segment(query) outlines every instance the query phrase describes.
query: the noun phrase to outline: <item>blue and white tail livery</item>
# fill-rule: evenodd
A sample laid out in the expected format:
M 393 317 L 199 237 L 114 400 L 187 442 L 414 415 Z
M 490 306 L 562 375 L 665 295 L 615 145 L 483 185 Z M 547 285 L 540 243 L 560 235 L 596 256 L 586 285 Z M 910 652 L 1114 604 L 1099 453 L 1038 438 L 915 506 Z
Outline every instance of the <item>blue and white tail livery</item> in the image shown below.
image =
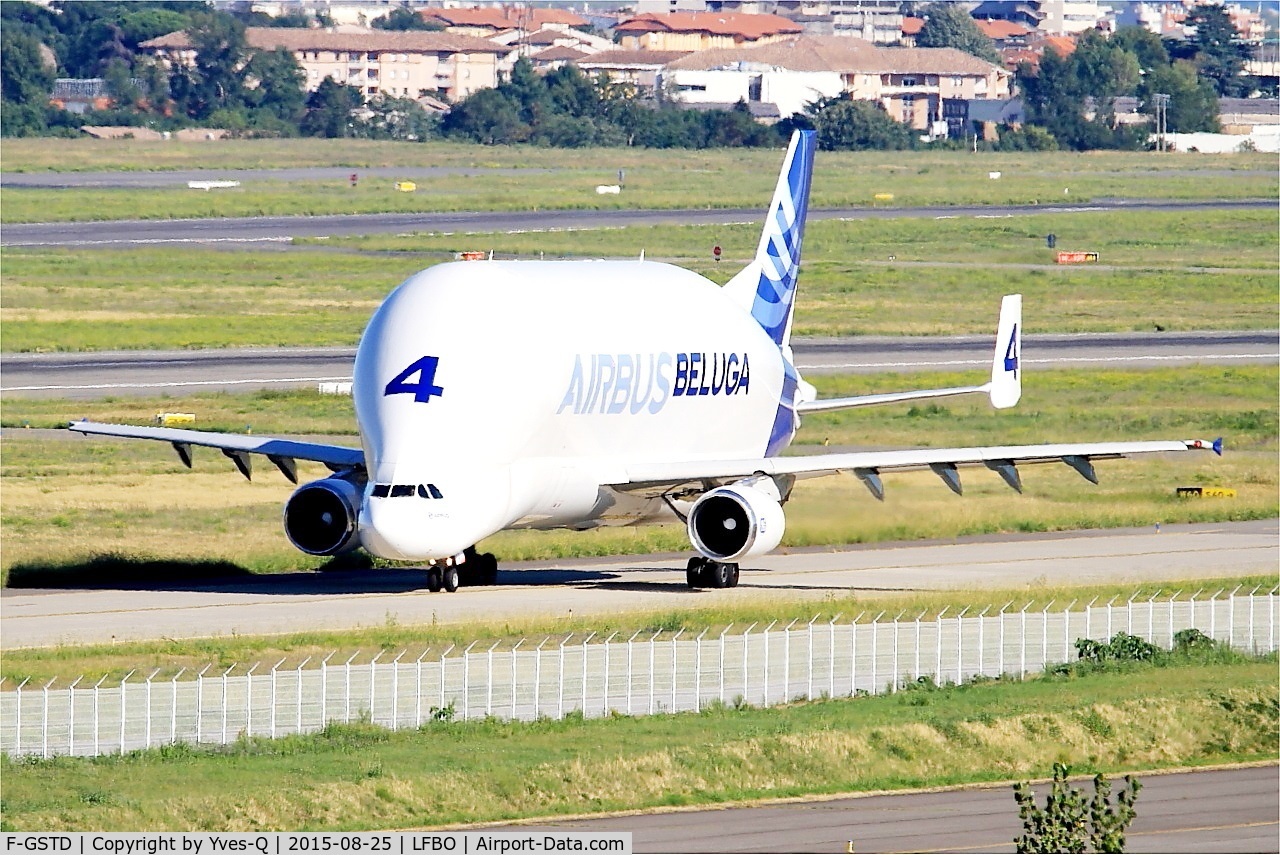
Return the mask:
M 1020 294 L 1003 296 L 1001 305 L 989 392 L 992 407 L 1001 409 L 1013 407 L 1019 401 L 1021 393 L 1021 320 L 1022 298 Z
M 788 347 L 793 312 L 816 145 L 816 131 L 804 130 L 794 133 L 778 180 L 754 260 L 726 285 L 729 295 L 746 308 L 780 348 Z

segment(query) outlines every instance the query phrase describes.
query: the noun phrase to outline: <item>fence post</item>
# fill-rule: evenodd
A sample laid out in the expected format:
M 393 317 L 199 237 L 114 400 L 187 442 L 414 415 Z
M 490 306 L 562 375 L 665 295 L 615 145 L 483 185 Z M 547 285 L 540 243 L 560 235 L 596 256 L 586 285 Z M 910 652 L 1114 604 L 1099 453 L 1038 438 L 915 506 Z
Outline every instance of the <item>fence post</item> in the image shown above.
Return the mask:
M 1275 623 L 1275 598 L 1278 592 L 1274 590 L 1269 593 L 1268 607 L 1269 641 L 1268 652 L 1273 652 L 1276 648 Z
M 602 716 L 607 716 L 611 709 L 609 701 L 611 654 L 611 643 L 613 639 L 619 633 L 615 632 L 604 641 L 604 664 L 603 675 L 604 681 L 602 707 Z
M 878 622 L 885 612 L 881 611 L 872 622 L 871 655 L 871 694 L 875 695 L 879 694 L 878 657 Z
M 999 647 L 998 664 L 999 672 L 998 676 L 1002 677 L 1005 673 L 1005 610 L 1013 603 L 1009 600 L 1005 605 L 1001 607 L 999 614 L 1000 621 L 999 628 L 999 637 L 998 641 Z
M 260 663 L 254 663 L 246 673 L 246 691 L 245 708 L 246 712 L 245 727 L 245 732 L 246 736 L 252 736 L 252 690 L 253 686 L 252 679 L 253 673 Z
M 749 637 L 751 630 L 758 624 L 754 622 L 744 631 L 743 638 L 742 674 L 743 678 L 741 696 L 744 702 L 749 696 L 749 671 L 748 667 L 749 653 Z
M 957 672 L 956 684 L 959 685 L 963 682 L 962 670 L 963 672 L 963 620 L 964 616 L 971 607 L 966 605 L 956 618 L 957 632 Z
M 446 707 L 446 657 L 457 645 L 451 644 L 440 654 L 440 702 L 438 710 L 443 711 Z
M 1257 591 L 1260 589 L 1260 585 L 1253 590 L 1249 596 L 1249 616 L 1248 633 L 1250 652 L 1256 654 L 1257 652 L 1257 646 L 1254 640 L 1254 631 L 1255 627 L 1254 614 L 1255 604 Z
M 1070 662 L 1070 641 L 1071 609 L 1079 599 L 1073 599 L 1070 604 L 1064 607 L 1063 614 L 1064 625 L 1063 630 L 1063 647 L 1062 662 Z
M 791 696 L 790 679 L 790 670 L 791 650 L 790 633 L 793 626 L 799 619 L 794 619 L 784 630 L 784 681 L 783 692 L 781 702 L 784 704 L 789 702 Z
M 97 726 L 97 695 L 102 684 L 106 679 L 106 675 L 102 675 L 102 680 L 97 681 L 93 687 L 93 756 L 100 756 L 101 752 L 99 749 L 99 734 Z
M 403 656 L 407 653 L 407 649 L 403 649 L 390 664 L 392 676 L 392 705 L 390 729 L 395 730 L 399 730 L 398 702 L 399 690 L 399 663 Z M 299 683 L 299 715 L 301 708 L 301 683 Z
M 649 660 L 648 683 L 648 714 L 653 715 L 655 707 L 655 690 L 656 676 L 655 672 L 656 666 L 656 639 L 660 634 L 661 630 L 657 630 L 648 642 Z
M 15 689 L 17 709 L 17 715 L 15 721 L 15 725 L 16 731 L 15 736 L 14 755 L 17 756 L 21 754 L 21 748 L 22 724 L 23 718 L 22 691 L 26 684 L 30 681 L 30 677 L 26 677 Z
M 641 630 L 637 630 L 627 641 L 627 716 L 632 715 L 633 679 L 633 644 L 634 640 L 638 635 Z
M 1126 618 L 1126 634 L 1132 635 L 1133 612 L 1133 602 L 1139 592 L 1135 591 L 1130 597 L 1127 603 Z
M 1119 595 L 1114 595 L 1107 605 L 1107 622 L 1106 641 L 1110 641 L 1113 636 L 1113 606 L 1115 599 L 1117 599 Z
M 151 684 L 154 677 L 159 673 L 160 669 L 156 668 L 146 679 L 146 688 L 145 693 L 146 701 L 145 748 L 151 748 L 151 743 L 152 717 Z
M 344 664 L 344 723 L 350 723 L 351 719 L 351 663 L 359 655 L 359 650 L 352 654 Z
M 669 711 L 673 713 L 677 711 L 677 660 L 676 643 L 678 638 L 686 631 L 682 628 L 671 638 L 671 706 Z
M 370 724 L 376 722 L 376 667 L 378 662 L 385 654 L 385 650 L 380 650 L 369 663 L 369 681 L 368 712 Z M 274 702 L 274 678 L 273 680 L 273 704 Z
M 1154 644 L 1155 640 L 1154 631 L 1154 599 L 1161 593 L 1161 589 L 1159 589 L 1148 599 L 1148 641 Z
M 303 661 L 299 663 L 296 669 L 296 702 L 295 733 L 302 734 L 302 710 L 303 682 L 302 671 L 304 666 L 309 662 L 312 657 L 308 655 Z M 224 676 L 224 690 L 225 688 L 225 674 Z
M 837 613 L 831 620 L 829 624 L 829 654 L 828 673 L 829 677 L 827 697 L 829 700 L 834 698 L 835 694 L 835 639 L 834 637 L 836 621 L 841 617 L 841 613 Z
M 486 701 L 486 717 L 492 716 L 493 691 L 493 653 L 500 642 L 495 642 L 487 652 Z
M 1168 612 L 1168 630 L 1169 646 L 1172 651 L 1174 645 L 1174 606 L 1177 598 L 1181 593 L 1181 588 L 1169 597 Z
M 1047 636 L 1047 614 L 1049 609 L 1057 599 L 1052 599 L 1044 608 L 1042 612 L 1042 654 L 1041 665 L 1042 669 L 1048 665 Z
M 764 642 L 763 649 L 764 654 L 763 677 L 762 706 L 768 706 L 769 684 L 770 634 L 772 627 L 778 622 L 775 620 L 766 627 L 763 633 L 763 640 Z
M 587 664 L 588 651 L 587 644 L 597 634 L 593 630 L 581 643 L 582 651 L 581 674 L 582 679 L 581 692 L 581 701 L 580 710 L 585 720 L 587 713 L 587 699 L 588 662 Z
M 1020 677 L 1025 678 L 1027 672 L 1026 661 L 1026 609 L 1030 607 L 1034 602 L 1034 600 L 1028 602 L 1023 608 L 1020 613 Z
M 815 615 L 808 624 L 807 628 L 808 632 L 808 666 L 807 671 L 808 675 L 806 699 L 812 702 L 813 698 L 813 672 L 814 668 L 813 647 L 813 639 L 814 631 L 813 626 L 819 615 Z
M 562 720 L 564 716 L 563 702 L 564 688 L 564 647 L 573 636 L 573 632 L 559 644 L 558 685 L 557 720 Z
M 522 638 L 513 646 L 510 654 L 511 658 L 510 677 L 511 675 L 511 708 L 510 719 L 513 721 L 517 720 L 517 652 L 520 646 L 524 643 L 525 639 Z
M 178 678 L 188 672 L 186 668 L 179 668 L 178 671 L 169 682 L 169 742 L 178 742 Z
M 949 610 L 949 606 L 944 608 L 936 617 L 936 640 L 935 685 L 942 686 L 942 620 L 945 613 Z
M 541 672 L 542 657 L 541 652 L 544 645 L 549 639 L 548 635 L 535 649 L 536 657 L 535 664 L 534 697 L 534 721 L 540 717 L 540 694 Z
M 328 723 L 327 708 L 327 669 L 329 660 L 336 654 L 336 651 L 332 651 L 321 661 L 321 680 L 320 703 L 320 725 L 322 728 L 327 727 Z M 421 694 L 420 690 L 421 686 L 421 673 L 419 669 L 419 698 Z
M 1085 637 L 1092 639 L 1092 608 L 1098 597 L 1095 596 L 1088 604 L 1085 610 L 1086 624 Z
M 725 701 L 725 666 L 726 648 L 725 637 L 734 624 L 730 623 L 719 635 L 718 680 L 718 699 L 722 705 Z
M 914 659 L 913 670 L 913 681 L 918 683 L 920 676 L 921 621 L 927 610 L 921 612 L 914 621 L 914 642 L 913 655 Z
M 57 679 L 53 677 L 43 688 L 42 743 L 42 757 L 49 757 L 48 731 L 49 717 L 49 689 Z M 98 720 L 97 712 L 98 702 L 98 696 L 97 689 L 106 678 L 105 675 L 95 687 L 94 700 L 94 756 L 98 756 L 98 734 L 97 730 Z
M 277 671 L 286 659 L 282 658 L 272 667 L 270 677 L 270 738 L 275 739 L 277 735 L 277 708 L 278 704 L 277 687 Z
M 988 612 L 994 605 L 989 603 L 978 616 L 978 665 L 976 673 L 985 675 L 985 618 Z
M 1189 603 L 1189 620 L 1188 627 L 1193 628 L 1196 626 L 1196 597 L 1200 595 L 1203 591 L 1203 588 L 1199 588 L 1190 598 Z
M 121 680 L 119 694 L 120 736 L 120 744 L 119 755 L 125 754 L 126 716 L 126 685 L 127 681 L 137 670 L 130 670 Z
M 695 651 L 694 674 L 694 712 L 700 712 L 701 667 L 702 661 L 702 644 L 704 636 L 708 630 L 705 628 L 695 641 L 696 645 Z
M 1222 593 L 1222 588 L 1212 596 L 1210 603 L 1210 637 L 1216 641 L 1216 597 Z
M 222 678 L 221 717 L 221 729 L 220 744 L 226 745 L 227 741 L 228 707 L 228 677 L 232 670 L 236 667 L 236 662 L 223 673 Z
M 865 610 L 852 620 L 851 625 L 851 688 L 850 697 L 856 697 L 856 660 L 858 620 L 865 615 Z
M 69 715 L 70 722 L 68 732 L 68 754 L 73 757 L 75 753 L 74 746 L 75 729 L 74 700 L 74 691 L 79 682 L 84 678 L 81 674 L 68 688 L 68 693 Z M 21 714 L 21 709 L 19 705 L 18 714 L 18 719 L 20 722 Z
M 899 665 L 899 643 L 900 625 L 901 619 L 905 611 L 901 611 L 898 616 L 894 618 L 893 625 L 893 642 L 892 669 L 893 681 L 891 687 L 891 692 L 895 693 L 898 686 L 901 681 L 901 675 Z
M 1235 599 L 1238 592 L 1242 586 L 1238 585 L 1231 593 L 1228 602 L 1228 613 L 1229 631 L 1228 646 L 1234 649 L 1235 627 Z
M 470 719 L 469 710 L 470 684 L 469 673 L 470 675 L 470 651 L 479 641 L 474 641 L 463 650 L 463 720 L 465 721 Z

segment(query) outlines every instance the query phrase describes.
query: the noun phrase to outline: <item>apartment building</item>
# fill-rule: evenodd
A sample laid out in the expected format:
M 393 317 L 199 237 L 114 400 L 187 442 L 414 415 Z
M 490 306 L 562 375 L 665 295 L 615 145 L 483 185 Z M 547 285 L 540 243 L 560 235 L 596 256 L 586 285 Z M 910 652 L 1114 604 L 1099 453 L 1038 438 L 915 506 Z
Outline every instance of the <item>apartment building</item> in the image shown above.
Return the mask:
M 766 44 L 799 34 L 804 31 L 801 26 L 781 16 L 702 12 L 678 12 L 667 14 L 644 14 L 623 21 L 613 29 L 620 38 L 620 47 L 627 50 L 692 51 Z
M 479 38 L 447 32 L 358 30 L 351 31 L 252 27 L 246 29 L 246 39 L 253 50 L 289 49 L 304 72 L 307 91 L 315 90 L 326 77 L 358 88 L 368 97 L 380 94 L 419 99 L 439 93 L 453 102 L 480 90 L 498 85 L 498 58 L 509 52 L 509 48 Z M 140 47 L 170 64 L 194 64 L 195 52 L 185 32 L 174 32 L 142 43 Z

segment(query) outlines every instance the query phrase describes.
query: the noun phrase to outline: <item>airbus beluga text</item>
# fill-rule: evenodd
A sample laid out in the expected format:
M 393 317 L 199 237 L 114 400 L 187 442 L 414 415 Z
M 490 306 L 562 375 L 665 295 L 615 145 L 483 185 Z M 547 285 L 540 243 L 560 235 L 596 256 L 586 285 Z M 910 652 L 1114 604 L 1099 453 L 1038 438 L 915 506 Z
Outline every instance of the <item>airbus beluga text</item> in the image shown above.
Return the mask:
M 296 459 L 325 463 L 334 474 L 297 488 L 284 507 L 284 529 L 295 547 L 312 555 L 334 555 L 359 546 L 380 557 L 428 562 L 429 589 L 494 582 L 497 562 L 475 551 L 476 543 L 504 529 L 582 529 L 680 519 L 698 556 L 688 561 L 689 586 L 723 588 L 738 584 L 740 561 L 777 548 L 785 527 L 784 506 L 797 479 L 850 471 L 882 500 L 881 472 L 929 468 L 959 494 L 958 467 L 987 467 L 1019 490 L 1018 463 L 1063 462 L 1095 482 L 1092 460 L 1221 446 L 1199 440 L 900 450 L 781 457 L 807 412 L 984 392 L 998 409 L 1015 405 L 1021 390 L 1021 297 L 1013 294 L 1002 300 L 990 379 L 981 385 L 821 400 L 795 369 L 789 342 L 815 147 L 814 133 L 801 130 L 791 140 L 753 261 L 724 287 L 674 265 L 643 261 L 470 261 L 437 265 L 409 277 L 376 310 L 357 348 L 352 389 L 363 448 L 184 430 L 74 422 L 76 432 L 169 441 L 189 467 L 193 445 L 219 448 L 248 477 L 251 453 L 264 455 L 296 482 Z

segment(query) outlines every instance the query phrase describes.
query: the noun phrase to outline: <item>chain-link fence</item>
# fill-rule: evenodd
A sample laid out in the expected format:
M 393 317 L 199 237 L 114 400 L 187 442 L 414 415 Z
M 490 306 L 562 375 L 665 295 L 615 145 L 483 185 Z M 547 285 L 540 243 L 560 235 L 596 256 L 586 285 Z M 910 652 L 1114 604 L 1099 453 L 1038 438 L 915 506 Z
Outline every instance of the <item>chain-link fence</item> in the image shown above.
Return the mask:
M 1076 638 L 1108 639 L 1121 631 L 1170 649 L 1176 632 L 1192 627 L 1239 650 L 1257 653 L 1276 651 L 1277 592 L 1242 594 L 1238 591 L 1139 597 L 1105 603 L 1013 603 L 952 613 L 819 619 L 725 628 L 717 633 L 659 632 L 602 638 L 591 635 L 424 651 L 420 655 L 380 653 L 364 662 L 358 652 L 343 661 L 333 654 L 316 661 L 186 672 L 159 680 L 131 673 L 115 685 L 78 679 L 68 684 L 20 685 L 0 692 L 0 748 L 11 756 L 68 754 L 92 756 L 178 742 L 226 743 L 244 736 L 275 737 L 318 730 L 330 722 L 367 721 L 391 728 L 417 727 L 434 718 L 557 719 L 579 711 L 586 716 L 696 711 L 711 703 L 779 704 L 794 700 L 885 693 L 926 676 L 939 684 L 1007 674 L 1021 676 L 1074 658 Z

